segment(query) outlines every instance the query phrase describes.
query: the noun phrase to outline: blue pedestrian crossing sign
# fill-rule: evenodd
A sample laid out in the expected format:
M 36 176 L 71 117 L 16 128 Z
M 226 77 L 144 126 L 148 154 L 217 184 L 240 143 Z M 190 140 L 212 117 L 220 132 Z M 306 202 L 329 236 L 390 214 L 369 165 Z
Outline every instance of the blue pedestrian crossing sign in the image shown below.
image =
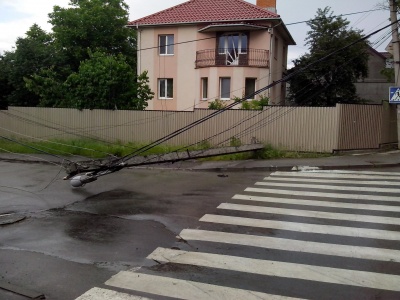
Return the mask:
M 390 87 L 389 98 L 389 103 L 400 104 L 400 87 Z

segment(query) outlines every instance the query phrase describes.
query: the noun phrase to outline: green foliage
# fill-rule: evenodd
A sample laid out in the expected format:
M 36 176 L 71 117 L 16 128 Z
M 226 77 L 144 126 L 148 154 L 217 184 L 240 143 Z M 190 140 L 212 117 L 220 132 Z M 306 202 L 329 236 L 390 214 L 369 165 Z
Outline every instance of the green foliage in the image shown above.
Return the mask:
M 150 89 L 148 85 L 147 71 L 138 76 L 122 54 L 116 56 L 110 55 L 100 52 L 90 53 L 89 59 L 82 62 L 78 71 L 73 73 L 63 82 L 54 71 L 49 69 L 40 71 L 40 74 L 35 75 L 30 79 L 26 79 L 27 87 L 32 91 L 39 95 L 41 100 L 40 106 L 66 107 L 81 109 L 126 109 L 143 110 L 148 106 L 147 101 L 152 98 L 154 94 Z
M 357 79 L 366 77 L 368 73 L 368 45 L 366 41 L 360 42 L 345 50 L 338 53 L 326 60 L 317 63 L 308 69 L 294 76 L 290 81 L 290 93 L 289 100 L 295 104 L 299 105 L 314 106 L 333 106 L 337 103 L 357 103 L 361 100 L 356 96 L 356 89 L 354 83 Z M 363 31 L 349 28 L 349 22 L 341 17 L 334 16 L 329 7 L 322 9 L 318 9 L 317 14 L 314 19 L 306 22 L 311 28 L 306 39 L 306 43 L 309 47 L 310 52 L 293 61 L 295 66 L 289 71 L 292 73 L 310 64 L 315 62 L 336 50 L 344 47 L 361 38 Z
M 136 110 L 143 109 L 148 106 L 148 105 L 147 101 L 153 99 L 154 95 L 154 92 L 152 92 L 149 86 L 149 80 L 148 73 L 149 72 L 145 71 L 144 72 L 140 74 L 137 76 L 136 85 L 136 91 L 135 108 Z
M 54 45 L 52 36 L 41 29 L 38 25 L 34 24 L 26 33 L 26 38 L 17 38 L 15 51 L 5 52 L 0 59 L 0 80 L 2 87 L 2 99 L 10 105 L 17 106 L 36 106 L 39 102 L 39 97 L 25 87 L 24 77 L 28 77 L 34 74 L 44 67 L 48 68 L 56 64 L 56 51 Z
M 389 82 L 394 82 L 395 78 L 395 75 L 394 68 L 385 68 L 381 70 L 380 73 L 381 74 L 386 77 L 388 83 Z
M 37 74 L 35 74 L 28 78 L 26 76 L 24 79 L 27 89 L 39 97 L 39 102 L 38 106 L 45 107 L 68 107 L 67 103 L 67 99 L 68 91 L 65 86 L 62 79 L 56 71 L 52 68 L 40 70 Z
M 121 157 L 129 154 L 138 149 L 142 148 L 145 144 L 116 142 L 114 143 L 104 143 L 96 141 L 80 139 L 78 140 L 61 140 L 56 139 L 45 141 L 19 140 L 19 141 L 25 144 L 53 154 L 65 156 L 76 155 L 92 158 L 104 158 L 110 155 Z M 330 154 L 324 153 L 315 153 L 293 152 L 280 150 L 275 148 L 270 145 L 266 145 L 264 149 L 258 151 L 218 156 L 200 160 L 210 160 L 214 161 L 227 160 L 265 159 L 292 158 L 313 158 L 330 156 Z M 15 153 L 40 153 L 40 152 L 22 145 L 2 139 L 0 139 L 0 153 L 9 151 Z M 183 147 L 179 146 L 159 145 L 140 155 L 156 155 L 178 151 L 182 151 Z M 199 145 L 196 147 L 190 147 L 189 150 L 198 150 L 207 149 L 211 147 L 209 143 L 205 141 L 204 145 Z
M 128 21 L 128 7 L 123 0 L 71 0 L 67 9 L 54 5 L 53 12 L 49 14 L 49 21 L 53 26 L 53 34 L 48 34 L 37 25 L 33 25 L 27 33 L 25 38 L 19 38 L 16 43 L 15 51 L 5 53 L 0 59 L 0 87 L 2 91 L 0 98 L 0 105 L 61 107 L 94 108 L 143 109 L 147 106 L 147 100 L 152 99 L 153 93 L 149 90 L 147 72 L 136 75 L 136 32 L 125 27 Z
M 225 108 L 226 107 L 226 103 L 222 100 L 218 99 L 213 100 L 215 101 L 210 102 L 208 107 L 209 109 L 220 110 Z
M 135 71 L 127 62 L 126 58 L 121 54 L 117 56 L 110 55 L 100 52 L 90 53 L 90 58 L 80 64 L 79 71 L 70 75 L 65 82 L 66 89 L 70 91 L 68 102 L 68 107 L 74 107 L 80 109 L 130 109 L 143 110 L 147 105 L 147 100 L 152 98 L 153 94 L 146 83 L 148 79 L 145 73 L 140 75 L 140 80 L 141 100 L 137 96 L 137 87 Z
M 242 143 L 240 139 L 233 136 L 233 137 L 230 138 L 230 146 L 233 147 L 238 147 L 242 145 Z
M 112 143 L 104 143 L 96 141 L 80 139 L 78 140 L 63 140 L 53 139 L 55 140 L 44 141 L 18 140 L 25 144 L 50 153 L 63 156 L 78 155 L 93 158 L 104 158 L 110 155 L 118 156 L 121 157 L 129 154 L 141 148 L 146 144 L 132 143 L 124 143 L 120 142 Z M 0 139 L 0 153 L 9 151 L 15 153 L 40 153 L 40 152 L 22 145 L 2 139 Z M 182 146 L 177 146 L 159 145 L 139 155 L 144 155 L 162 154 L 172 152 L 182 149 Z
M 241 109 L 250 110 L 263 110 L 264 108 L 265 107 L 269 105 L 269 97 L 268 97 L 265 95 L 261 95 L 259 99 L 255 99 L 242 102 L 241 107 Z
M 115 55 L 122 54 L 129 57 L 129 65 L 134 66 L 136 59 L 136 32 L 125 27 L 128 22 L 128 5 L 122 0 L 71 0 L 68 8 L 62 8 L 54 5 L 53 12 L 49 14 L 49 21 L 53 26 L 54 37 L 58 48 L 63 50 L 73 71 L 77 71 L 81 62 L 89 58 L 88 52 L 89 48 L 92 52 L 99 51 Z
M 209 149 L 211 148 L 211 144 L 208 140 L 204 140 L 200 142 L 196 145 L 197 150 L 198 149 L 199 150 Z

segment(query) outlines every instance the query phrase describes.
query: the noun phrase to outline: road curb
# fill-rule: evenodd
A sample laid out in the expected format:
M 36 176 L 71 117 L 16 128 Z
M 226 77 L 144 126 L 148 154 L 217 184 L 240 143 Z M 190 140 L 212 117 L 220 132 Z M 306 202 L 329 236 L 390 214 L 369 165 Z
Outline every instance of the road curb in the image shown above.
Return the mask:
M 273 165 L 269 166 L 264 166 L 256 167 L 258 166 L 246 167 L 247 166 L 238 167 L 234 166 L 230 167 L 211 167 L 191 166 L 187 167 L 183 166 L 177 167 L 166 167 L 154 165 L 149 166 L 129 167 L 129 169 L 166 170 L 178 170 L 197 171 L 220 172 L 228 172 L 226 171 L 234 172 L 257 171 L 293 171 L 297 168 L 306 167 L 318 168 L 322 170 L 349 169 L 383 168 L 400 167 L 400 163 L 371 163 L 367 162 L 362 164 L 348 164 L 324 165 L 302 164 L 304 165 L 295 164 L 276 166 Z M 60 162 L 49 161 L 35 160 L 12 158 L 4 158 L 0 157 L 0 161 L 14 163 L 41 164 L 49 165 L 60 164 Z

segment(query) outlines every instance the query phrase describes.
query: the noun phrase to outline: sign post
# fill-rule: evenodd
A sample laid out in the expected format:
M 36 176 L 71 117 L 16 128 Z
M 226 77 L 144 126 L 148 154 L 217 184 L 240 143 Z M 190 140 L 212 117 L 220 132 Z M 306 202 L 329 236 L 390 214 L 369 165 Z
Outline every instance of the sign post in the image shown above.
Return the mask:
M 390 18 L 392 25 L 391 27 L 392 31 L 392 40 L 393 54 L 395 73 L 395 82 L 396 86 L 400 86 L 399 70 L 400 72 L 400 42 L 399 35 L 397 14 L 398 10 L 398 5 L 397 0 L 389 0 L 390 8 Z M 398 147 L 400 150 L 400 105 L 397 105 L 397 121 Z M 400 102 L 393 101 L 398 97 L 393 94 L 393 99 L 392 103 L 400 104 Z

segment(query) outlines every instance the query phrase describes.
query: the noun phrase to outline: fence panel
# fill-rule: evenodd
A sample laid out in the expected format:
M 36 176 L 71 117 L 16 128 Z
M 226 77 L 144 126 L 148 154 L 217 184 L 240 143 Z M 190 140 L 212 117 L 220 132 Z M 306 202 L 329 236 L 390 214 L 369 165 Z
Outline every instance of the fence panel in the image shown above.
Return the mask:
M 339 105 L 335 107 L 288 107 L 270 106 L 265 111 L 231 110 L 221 113 L 169 140 L 167 144 L 185 146 L 205 140 L 212 145 L 229 145 L 232 137 L 237 137 L 244 145 L 255 140 L 283 149 L 297 151 L 330 152 L 339 149 L 353 149 L 376 148 L 382 143 L 391 142 L 398 135 L 392 131 L 384 131 L 389 127 L 388 122 L 393 119 L 393 112 L 385 110 L 381 105 Z M 8 111 L 0 111 L 0 131 L 2 135 L 18 138 L 61 139 L 91 138 L 113 142 L 127 142 L 148 143 L 159 139 L 209 115 L 219 111 L 197 109 L 191 112 L 155 111 L 136 111 L 80 110 L 72 109 L 9 107 Z
M 393 143 L 397 141 L 397 135 L 396 116 L 391 108 L 386 108 L 382 105 L 343 105 L 341 104 L 336 107 L 339 109 L 339 135 L 338 150 L 367 149 L 375 149 L 386 143 Z

